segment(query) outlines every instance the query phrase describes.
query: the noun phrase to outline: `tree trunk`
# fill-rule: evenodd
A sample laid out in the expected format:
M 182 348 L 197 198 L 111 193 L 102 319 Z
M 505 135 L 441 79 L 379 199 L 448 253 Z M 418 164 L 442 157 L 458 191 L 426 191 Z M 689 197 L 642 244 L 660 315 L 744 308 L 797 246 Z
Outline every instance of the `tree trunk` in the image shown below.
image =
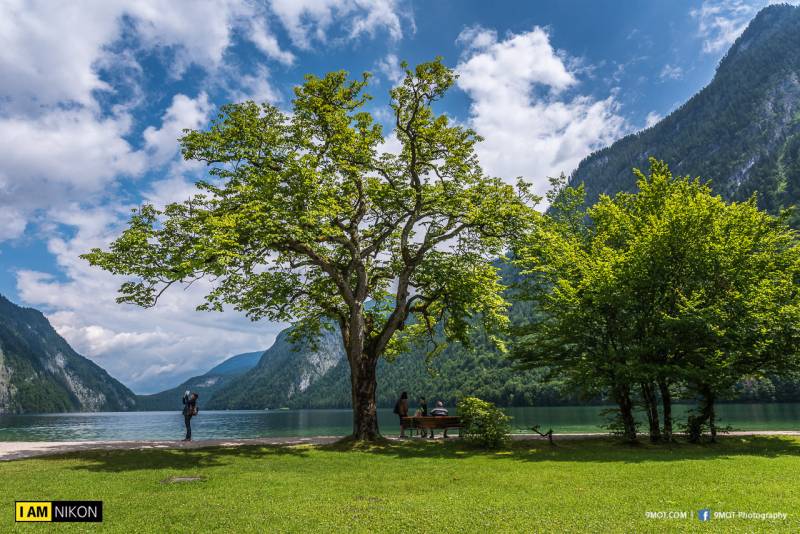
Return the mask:
M 615 389 L 615 397 L 619 407 L 621 420 L 623 427 L 623 439 L 628 442 L 632 443 L 637 441 L 636 432 L 636 426 L 633 414 L 633 403 L 630 397 L 630 389 L 626 386 L 620 386 Z
M 717 433 L 715 419 L 715 406 L 712 400 L 710 407 L 709 423 L 711 440 L 712 443 L 716 443 L 716 435 Z
M 671 394 L 669 388 L 669 384 L 664 380 L 659 380 L 658 384 L 661 396 L 663 408 L 664 430 L 664 440 L 669 443 L 673 441 L 672 425 L 671 398 Z
M 361 441 L 373 441 L 380 438 L 377 415 L 376 396 L 377 383 L 376 376 L 377 359 L 363 355 L 358 362 L 351 362 L 351 382 L 353 417 L 353 439 Z
M 698 443 L 702 436 L 702 430 L 704 425 L 709 422 L 712 434 L 712 443 L 715 439 L 716 435 L 716 430 L 714 422 L 714 405 L 715 397 L 710 387 L 706 385 L 701 385 L 698 389 L 701 395 L 700 405 L 697 413 L 689 416 L 688 421 L 688 438 L 690 443 Z
M 649 438 L 652 443 L 658 443 L 661 439 L 661 434 L 657 399 L 654 384 L 649 382 L 643 382 L 641 385 L 642 396 L 644 403 L 649 424 Z

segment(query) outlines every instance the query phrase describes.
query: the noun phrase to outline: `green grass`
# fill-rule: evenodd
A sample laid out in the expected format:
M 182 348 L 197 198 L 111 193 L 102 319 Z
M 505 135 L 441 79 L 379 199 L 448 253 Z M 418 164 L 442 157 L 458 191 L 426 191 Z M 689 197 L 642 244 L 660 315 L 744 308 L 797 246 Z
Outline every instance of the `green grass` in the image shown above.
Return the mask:
M 99 451 L 0 463 L 0 492 L 5 512 L 0 511 L 0 531 L 31 531 L 198 532 L 524 532 L 765 532 L 800 532 L 800 439 L 772 437 L 730 437 L 715 445 L 625 446 L 603 439 L 562 442 L 553 448 L 542 442 L 518 442 L 509 450 L 496 453 L 473 451 L 456 442 L 440 443 L 410 442 L 354 450 L 342 445 L 315 447 L 252 447 L 181 450 Z M 13 500 L 104 500 L 104 524 L 13 524 Z M 713 520 L 702 524 L 695 517 L 697 510 L 707 507 L 714 511 L 788 512 L 787 521 Z M 646 519 L 645 511 L 687 511 L 691 517 L 686 520 Z M 170 476 L 201 476 L 206 481 L 180 484 L 161 483 Z

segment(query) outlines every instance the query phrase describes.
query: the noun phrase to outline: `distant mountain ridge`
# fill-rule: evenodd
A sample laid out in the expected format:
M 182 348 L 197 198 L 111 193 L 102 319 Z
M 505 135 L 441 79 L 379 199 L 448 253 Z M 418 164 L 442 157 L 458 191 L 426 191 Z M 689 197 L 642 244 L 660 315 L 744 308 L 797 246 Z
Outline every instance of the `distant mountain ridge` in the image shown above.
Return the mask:
M 340 335 L 335 331 L 324 330 L 314 344 L 303 341 L 292 343 L 289 328 L 279 333 L 273 345 L 263 353 L 258 365 L 240 377 L 226 384 L 215 393 L 206 406 L 211 409 L 252 409 L 277 408 L 292 405 L 295 398 L 303 395 L 331 370 L 344 360 L 344 352 Z
M 773 212 L 800 202 L 800 7 L 773 5 L 760 11 L 721 61 L 711 82 L 682 106 L 652 127 L 625 137 L 584 159 L 571 176 L 571 184 L 585 183 L 588 203 L 593 203 L 599 195 L 632 190 L 635 184 L 632 168 L 647 169 L 649 156 L 665 160 L 676 175 L 691 175 L 712 181 L 714 190 L 728 200 L 745 200 L 757 191 L 761 207 Z M 792 223 L 800 224 L 800 214 L 796 213 Z
M 91 411 L 122 411 L 136 409 L 136 398 L 132 392 L 95 363 L 75 352 L 63 338 L 55 331 L 42 313 L 34 309 L 17 306 L 0 294 L 0 413 L 25 413 Z
M 225 360 L 207 372 L 206 375 L 237 375 L 245 373 L 257 365 L 264 351 L 258 351 L 235 355 Z
M 159 411 L 178 410 L 182 408 L 181 399 L 186 389 L 198 393 L 201 406 L 205 407 L 216 392 L 235 378 L 246 373 L 258 364 L 263 352 L 252 352 L 235 355 L 225 360 L 204 374 L 190 378 L 176 387 L 154 394 L 137 396 L 137 409 L 145 411 Z

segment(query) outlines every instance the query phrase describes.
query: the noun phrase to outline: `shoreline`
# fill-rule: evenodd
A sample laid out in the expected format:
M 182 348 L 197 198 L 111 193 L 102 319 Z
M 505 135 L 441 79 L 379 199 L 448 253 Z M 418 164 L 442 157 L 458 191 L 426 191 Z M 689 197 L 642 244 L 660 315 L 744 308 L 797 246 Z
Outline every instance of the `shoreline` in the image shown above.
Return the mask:
M 276 437 L 229 439 L 210 439 L 185 442 L 178 440 L 133 440 L 61 441 L 56 442 L 34 441 L 0 441 L 0 461 L 7 461 L 85 451 L 112 450 L 186 449 L 199 449 L 213 447 L 234 447 L 256 445 L 276 445 L 283 446 L 332 444 L 345 436 L 311 436 L 309 437 Z M 734 431 L 720 434 L 721 437 L 730 436 L 800 436 L 800 431 L 774 430 L 765 430 L 761 431 Z M 608 433 L 599 432 L 579 433 L 553 434 L 554 440 L 565 441 L 610 437 Z M 511 434 L 513 441 L 546 441 L 546 438 L 536 434 Z M 390 440 L 399 442 L 405 441 L 393 436 L 386 436 Z M 438 442 L 444 440 L 440 437 L 433 440 Z M 421 438 L 405 438 L 410 441 Z

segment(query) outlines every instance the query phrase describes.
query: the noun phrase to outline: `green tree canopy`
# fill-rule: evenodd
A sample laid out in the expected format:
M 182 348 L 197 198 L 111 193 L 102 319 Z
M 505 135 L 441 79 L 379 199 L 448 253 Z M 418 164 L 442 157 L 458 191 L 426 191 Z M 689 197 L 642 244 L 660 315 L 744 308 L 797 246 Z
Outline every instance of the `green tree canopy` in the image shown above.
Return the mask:
M 665 427 L 671 432 L 669 387 L 682 383 L 703 398 L 700 413 L 688 421 L 695 439 L 700 425 L 713 419 L 713 401 L 744 376 L 766 372 L 780 372 L 797 369 L 800 343 L 800 250 L 796 233 L 781 219 L 759 210 L 754 199 L 740 203 L 726 203 L 699 180 L 672 176 L 665 163 L 652 159 L 649 177 L 636 170 L 638 192 L 604 196 L 586 212 L 581 211 L 583 191 L 565 187 L 562 180 L 553 194 L 554 214 L 535 228 L 517 248 L 518 261 L 536 282 L 529 292 L 540 301 L 544 312 L 541 320 L 531 324 L 515 348 L 516 357 L 528 366 L 546 365 L 563 374 L 587 392 L 601 391 L 618 401 L 627 437 L 633 439 L 635 429 L 630 411 L 632 391 L 638 388 L 648 410 L 652 434 L 658 434 L 658 411 L 655 394 L 658 387 L 664 402 Z
M 208 130 L 187 132 L 181 140 L 184 158 L 207 163 L 211 179 L 198 184 L 204 193 L 184 202 L 168 205 L 162 212 L 147 204 L 134 213 L 128 227 L 107 251 L 95 249 L 84 258 L 113 273 L 135 278 L 121 285 L 119 301 L 151 307 L 169 286 L 207 277 L 215 284 L 200 309 L 221 311 L 227 304 L 255 319 L 299 322 L 298 332 L 312 333 L 333 322 L 340 328 L 351 371 L 355 439 L 374 439 L 379 435 L 375 407 L 375 370 L 378 357 L 397 350 L 406 340 L 441 330 L 446 338 L 464 340 L 475 315 L 494 330 L 502 329 L 507 322 L 502 283 L 491 260 L 503 254 L 510 237 L 534 221 L 533 198 L 521 181 L 518 189 L 483 173 L 475 153 L 476 133 L 436 114 L 432 107 L 454 83 L 455 74 L 438 59 L 409 70 L 401 84 L 390 91 L 395 133 L 401 147 L 400 153 L 385 152 L 382 128 L 364 108 L 370 97 L 364 92 L 370 76 L 350 81 L 346 72 L 332 72 L 321 78 L 309 75 L 296 90 L 291 114 L 272 105 L 249 102 L 224 106 Z

